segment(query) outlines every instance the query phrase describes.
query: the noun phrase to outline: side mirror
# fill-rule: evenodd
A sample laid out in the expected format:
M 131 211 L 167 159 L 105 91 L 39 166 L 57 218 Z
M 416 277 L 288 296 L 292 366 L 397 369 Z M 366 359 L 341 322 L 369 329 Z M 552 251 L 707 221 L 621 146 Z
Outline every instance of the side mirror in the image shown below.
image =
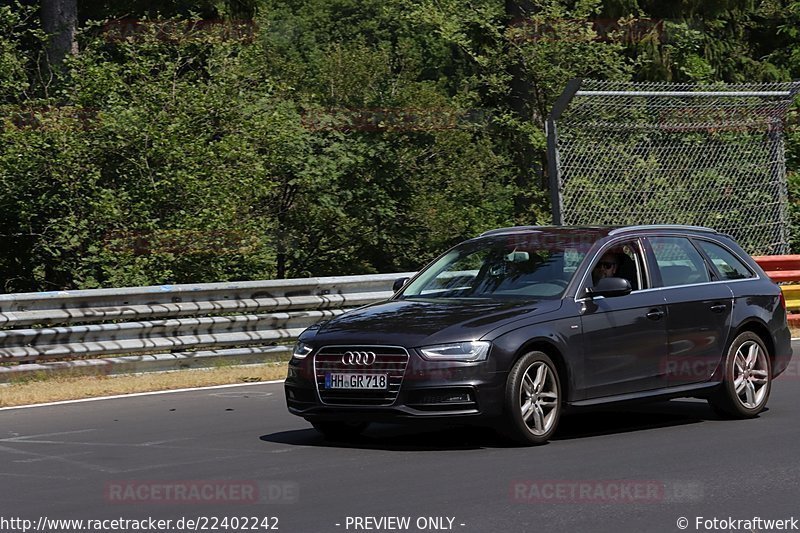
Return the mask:
M 392 288 L 393 292 L 397 292 L 403 288 L 408 282 L 411 279 L 408 277 L 402 277 L 404 278 L 399 278 L 394 281 Z
M 587 288 L 587 295 L 590 297 L 599 296 L 610 297 L 623 296 L 628 294 L 632 291 L 632 287 L 628 279 L 617 277 L 610 277 L 608 278 L 602 278 L 596 283 L 594 287 Z

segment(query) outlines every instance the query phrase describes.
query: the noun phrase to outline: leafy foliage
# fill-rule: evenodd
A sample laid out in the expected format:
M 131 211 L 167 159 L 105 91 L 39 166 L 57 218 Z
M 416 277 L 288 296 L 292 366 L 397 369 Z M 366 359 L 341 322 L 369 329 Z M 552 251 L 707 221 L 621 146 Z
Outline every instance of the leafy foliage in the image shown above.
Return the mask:
M 448 245 L 495 226 L 550 221 L 545 163 L 544 118 L 568 79 L 581 76 L 615 80 L 760 81 L 792 79 L 800 70 L 799 2 L 694 1 L 675 4 L 645 0 L 531 0 L 527 1 L 465 0 L 235 0 L 161 3 L 158 12 L 148 2 L 82 2 L 80 52 L 51 78 L 41 66 L 43 42 L 35 7 L 7 1 L 0 8 L 0 269 L 4 291 L 19 291 L 416 270 Z M 641 18 L 665 21 L 632 39 L 631 30 Z M 790 166 L 796 170 L 798 144 L 794 132 L 787 143 Z M 614 32 L 599 34 L 596 20 L 617 20 Z

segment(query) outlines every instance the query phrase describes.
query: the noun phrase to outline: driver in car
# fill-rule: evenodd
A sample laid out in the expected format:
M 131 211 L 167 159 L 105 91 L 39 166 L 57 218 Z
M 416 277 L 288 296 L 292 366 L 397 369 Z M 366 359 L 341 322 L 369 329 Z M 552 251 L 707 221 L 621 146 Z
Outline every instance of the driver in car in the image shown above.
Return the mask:
M 593 283 L 595 284 L 602 278 L 614 277 L 616 275 L 619 262 L 615 253 L 607 252 L 602 257 L 598 263 L 597 263 L 592 271 L 592 275 Z

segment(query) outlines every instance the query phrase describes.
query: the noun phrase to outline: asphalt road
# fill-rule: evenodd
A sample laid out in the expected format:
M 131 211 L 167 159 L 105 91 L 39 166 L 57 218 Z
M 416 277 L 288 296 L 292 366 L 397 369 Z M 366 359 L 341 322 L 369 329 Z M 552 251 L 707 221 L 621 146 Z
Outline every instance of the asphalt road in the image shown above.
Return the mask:
M 715 524 L 704 520 L 800 519 L 800 374 L 796 360 L 788 373 L 774 383 L 768 410 L 755 420 L 722 421 L 701 401 L 681 400 L 565 417 L 555 440 L 539 448 L 510 448 L 488 431 L 454 427 L 372 427 L 357 443 L 326 443 L 306 422 L 287 413 L 281 384 L 262 384 L 24 409 L 0 411 L 0 530 L 77 531 L 79 526 L 48 523 L 55 519 L 107 520 L 83 525 L 84 531 L 268 531 L 298 532 L 383 531 L 534 532 L 679 531 L 678 519 L 687 518 L 687 531 L 705 531 Z M 770 531 L 765 523 L 739 523 L 739 531 Z M 171 520 L 173 523 L 114 523 L 109 519 L 144 520 Z M 408 518 L 408 523 L 385 521 L 390 517 Z

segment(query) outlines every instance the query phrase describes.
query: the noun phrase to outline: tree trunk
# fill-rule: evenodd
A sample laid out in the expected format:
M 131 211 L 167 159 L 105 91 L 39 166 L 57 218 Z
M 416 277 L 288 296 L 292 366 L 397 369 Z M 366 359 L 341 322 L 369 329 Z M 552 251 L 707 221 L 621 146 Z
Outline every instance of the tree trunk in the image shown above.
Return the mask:
M 76 39 L 77 23 L 77 0 L 42 0 L 41 17 L 44 31 L 50 36 L 47 51 L 50 68 L 55 71 L 60 68 L 65 57 L 69 54 L 77 54 L 78 48 Z
M 234 21 L 249 21 L 253 19 L 256 13 L 258 2 L 255 0 L 225 0 L 225 7 L 227 17 Z
M 517 191 L 514 201 L 514 219 L 517 224 L 534 224 L 536 220 L 531 220 L 532 215 L 533 193 L 532 188 L 538 185 L 542 178 L 534 181 L 534 175 L 541 173 L 541 165 L 540 161 L 526 136 L 517 132 L 512 142 L 514 147 L 513 154 L 516 171 L 515 183 Z M 520 60 L 516 60 L 510 65 L 509 72 L 511 76 L 510 90 L 507 99 L 508 106 L 517 116 L 519 120 L 529 123 L 533 120 L 533 80 Z M 505 0 L 505 10 L 509 27 L 524 25 L 536 8 L 531 0 Z

